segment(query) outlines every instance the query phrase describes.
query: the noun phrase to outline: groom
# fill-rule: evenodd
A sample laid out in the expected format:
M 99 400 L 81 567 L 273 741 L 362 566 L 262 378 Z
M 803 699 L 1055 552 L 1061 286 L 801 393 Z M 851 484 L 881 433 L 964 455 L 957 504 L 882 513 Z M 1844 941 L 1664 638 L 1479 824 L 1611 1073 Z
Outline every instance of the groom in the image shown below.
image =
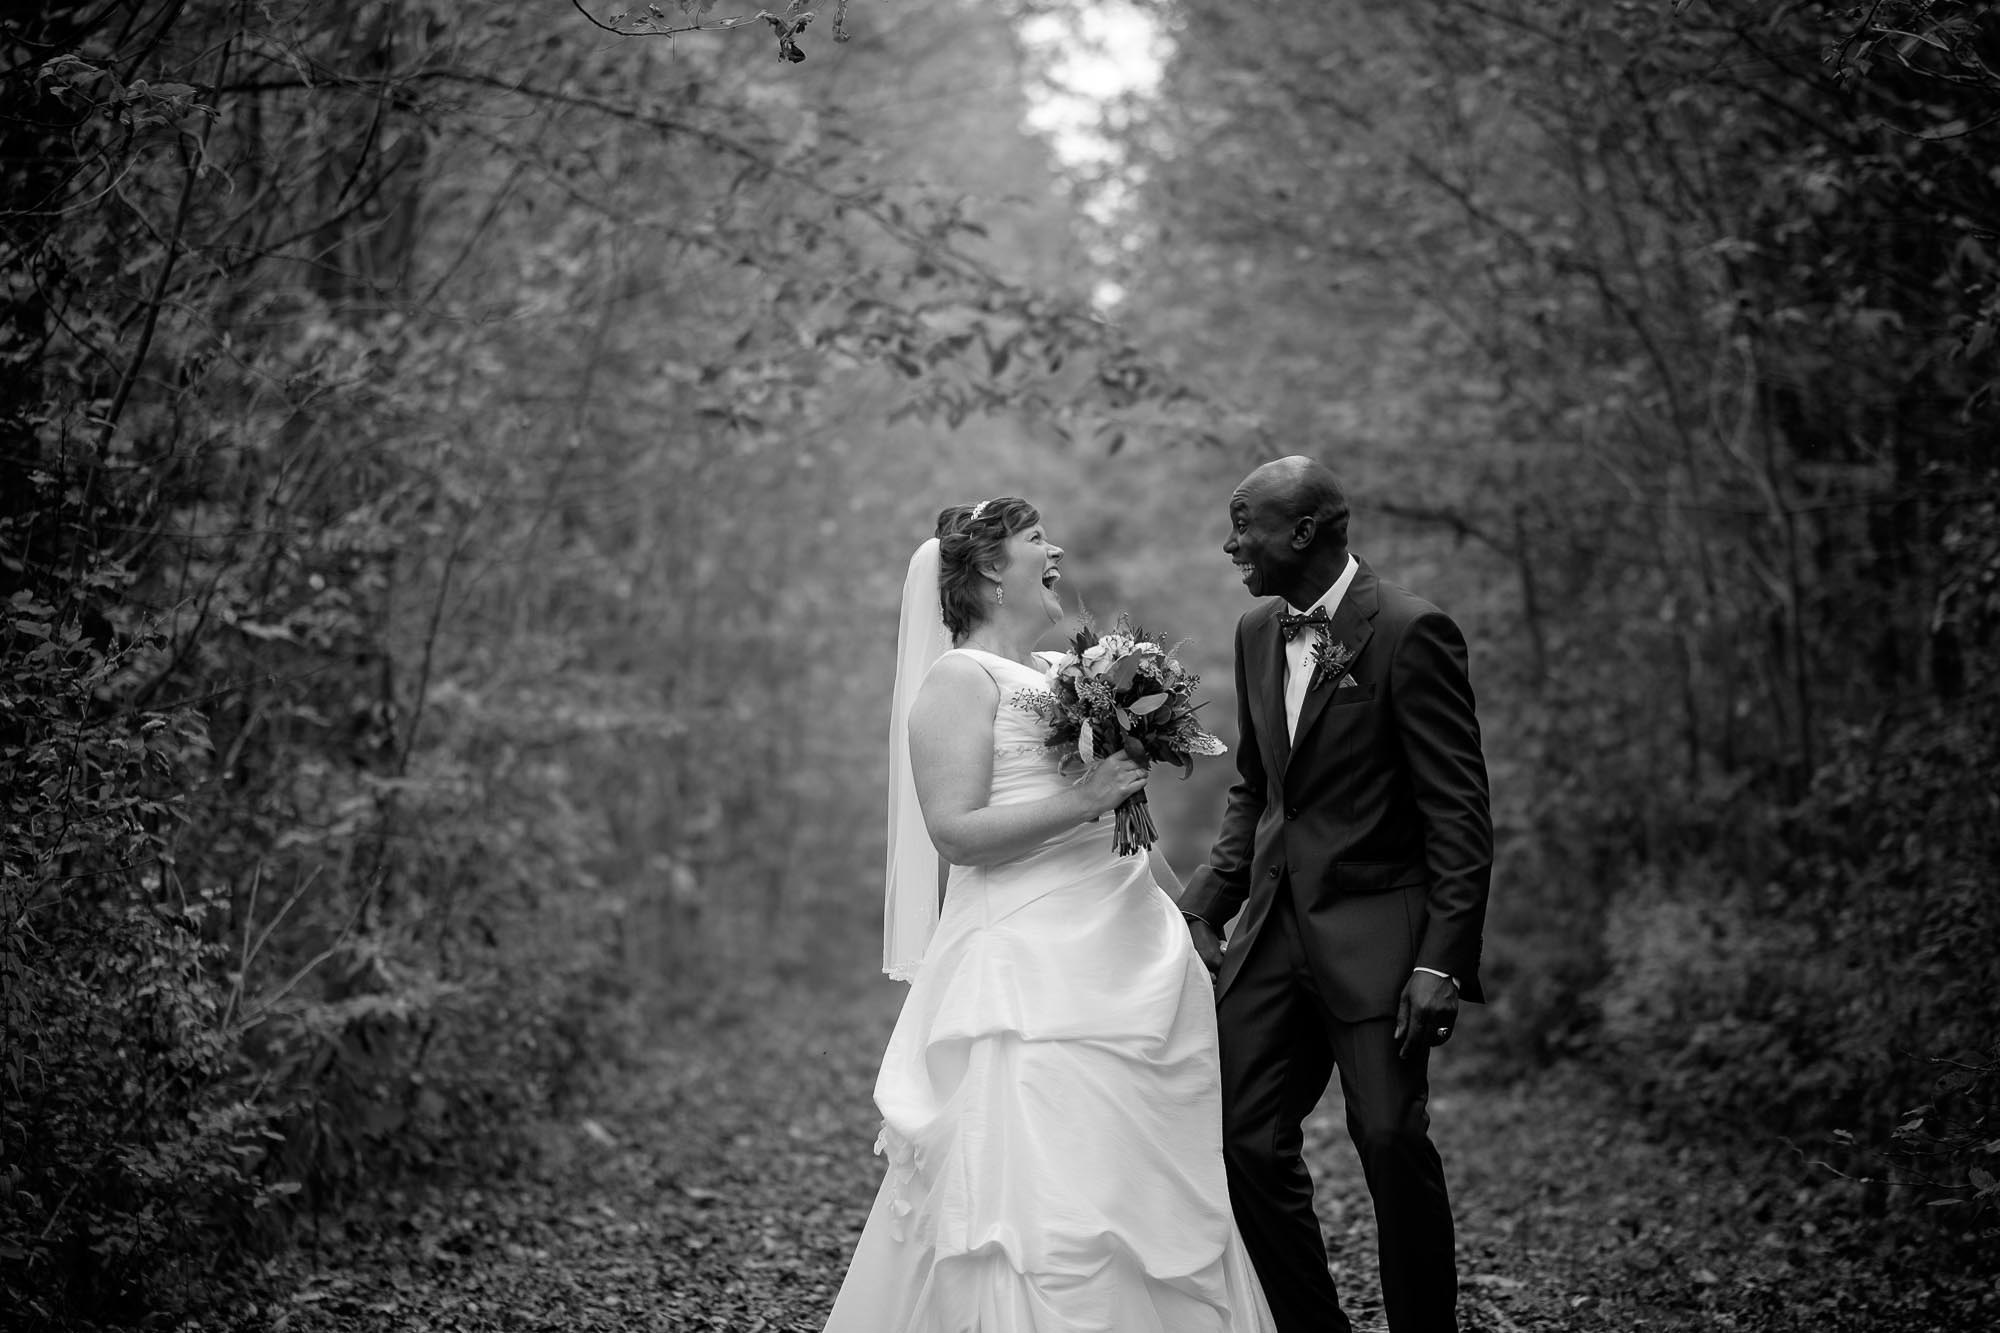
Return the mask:
M 1209 862 L 1194 873 L 1180 901 L 1197 949 L 1216 977 L 1226 1155 L 1232 1205 L 1281 1333 L 1349 1333 L 1328 1268 L 1302 1147 L 1302 1126 L 1337 1069 L 1349 1128 L 1375 1205 L 1385 1308 L 1392 1333 L 1454 1333 L 1456 1292 L 1452 1221 L 1441 1161 L 1428 1136 L 1428 1049 L 1449 1039 L 1462 1001 L 1482 1000 L 1477 974 L 1492 855 L 1488 788 L 1462 633 L 1439 609 L 1377 577 L 1347 551 L 1348 503 L 1330 471 L 1296 455 L 1256 468 L 1231 496 L 1227 551 L 1260 604 L 1239 621 L 1235 643 L 1239 770 Z M 1225 954 L 1219 936 L 1233 917 L 1238 922 Z

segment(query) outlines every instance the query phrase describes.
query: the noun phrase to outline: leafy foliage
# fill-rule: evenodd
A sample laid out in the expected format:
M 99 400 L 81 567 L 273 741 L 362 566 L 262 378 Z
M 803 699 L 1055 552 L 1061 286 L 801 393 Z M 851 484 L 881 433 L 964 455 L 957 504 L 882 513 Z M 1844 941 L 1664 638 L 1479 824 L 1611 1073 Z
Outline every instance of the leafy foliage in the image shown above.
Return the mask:
M 874 642 L 850 604 L 880 593 L 923 495 L 871 482 L 913 437 L 880 431 L 895 406 L 960 420 L 1029 386 L 1055 428 L 1102 395 L 1094 367 L 1132 354 L 1079 300 L 1001 277 L 978 218 L 850 126 L 816 66 L 739 69 L 721 48 L 624 43 L 493 12 L 350 0 L 343 4 L 36 6 L 0 25 L 4 285 L 0 287 L 0 756 L 4 756 L 0 1257 L 8 1320 L 112 1319 L 200 1307 L 237 1252 L 365 1190 L 463 1162 L 505 1166 L 529 1117 L 564 1106 L 629 1053 L 648 1019 L 808 963 L 849 921 L 843 886 L 877 855 L 844 769 L 877 746 L 872 708 L 836 705 L 871 688 Z M 832 597 L 796 571 L 867 570 Z M 996 153 L 996 180 L 1030 166 Z
M 1177 38 L 1162 92 L 1129 138 L 1145 203 L 1122 220 L 1145 231 L 1124 274 L 1135 321 L 1264 408 L 1257 454 L 1305 448 L 1339 467 L 1357 495 L 1356 541 L 1460 616 L 1473 636 L 1503 843 L 1489 956 L 1511 1048 L 1528 1055 L 1616 1047 L 1614 1075 L 1687 1129 L 1726 1123 L 1818 1142 L 1843 1129 L 1880 1148 L 1932 1078 L 1928 1058 L 1983 1062 L 2000 1027 L 1990 969 L 2000 926 L 1972 885 L 1993 862 L 1989 786 L 1966 778 L 1994 771 L 1991 586 L 1996 229 L 1994 18 L 1983 6 L 1452 4 L 1247 5 L 1189 0 L 1163 8 Z M 1983 1141 L 1952 1136 L 1944 1178 L 1968 1183 Z
M 1270 4 L 1176 0 L 1164 96 L 1127 114 L 1134 175 L 1101 247 L 1123 270 L 1079 276 L 1057 185 L 1025 139 L 1006 17 L 968 0 L 751 14 L 733 51 L 706 0 L 596 29 L 602 7 L 464 10 L 376 1 L 31 6 L 0 23 L 0 797 L 1 1286 L 27 1319 L 122 1318 L 201 1305 L 226 1256 L 309 1211 L 460 1161 L 514 1163 L 524 1123 L 578 1101 L 661 1020 L 866 954 L 883 668 L 896 569 L 940 502 L 977 490 L 1061 497 L 1089 599 L 1189 627 L 1188 661 L 1218 680 L 1232 597 L 1194 533 L 1253 455 L 1304 447 L 1343 467 L 1369 556 L 1455 611 L 1473 634 L 1504 846 L 1490 960 L 1504 1063 L 1608 1047 L 1620 1080 L 1676 1125 L 1786 1133 L 1845 1172 L 1905 1180 L 1966 1235 L 1990 1205 L 1994 1012 L 1991 801 L 2000 562 L 1990 422 L 1999 372 L 1993 17 L 1977 5 Z M 1156 792 L 1163 843 L 1194 857 L 1219 792 Z M 1148 453 L 1109 476 L 1065 442 Z M 1115 278 L 1118 324 L 1074 288 Z

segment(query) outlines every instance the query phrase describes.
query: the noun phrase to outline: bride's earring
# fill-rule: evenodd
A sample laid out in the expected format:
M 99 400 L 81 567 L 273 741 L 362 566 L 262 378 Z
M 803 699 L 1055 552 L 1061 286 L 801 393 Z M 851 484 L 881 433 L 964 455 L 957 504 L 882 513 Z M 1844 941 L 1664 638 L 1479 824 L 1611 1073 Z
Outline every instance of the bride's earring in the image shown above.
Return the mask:
M 996 606 L 1004 604 L 1004 586 L 996 583 L 995 587 L 996 597 Z

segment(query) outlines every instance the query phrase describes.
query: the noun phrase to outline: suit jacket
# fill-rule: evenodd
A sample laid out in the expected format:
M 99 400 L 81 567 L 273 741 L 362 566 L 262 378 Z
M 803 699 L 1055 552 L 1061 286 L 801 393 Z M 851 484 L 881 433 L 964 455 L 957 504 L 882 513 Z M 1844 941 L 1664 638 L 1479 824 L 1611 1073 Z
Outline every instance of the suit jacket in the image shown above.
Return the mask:
M 1330 635 L 1352 655 L 1306 694 L 1294 738 L 1285 734 L 1283 601 L 1271 598 L 1239 620 L 1234 651 L 1239 718 L 1238 772 L 1209 861 L 1192 875 L 1179 905 L 1220 930 L 1242 911 L 1216 984 L 1221 995 L 1267 922 L 1281 877 L 1288 877 L 1291 902 L 1321 995 L 1336 1018 L 1349 1022 L 1394 1015 L 1403 986 L 1418 964 L 1452 975 L 1465 1000 L 1483 1000 L 1478 973 L 1493 853 L 1489 795 L 1463 636 L 1451 618 L 1413 594 L 1384 582 L 1363 562 L 1331 618 Z

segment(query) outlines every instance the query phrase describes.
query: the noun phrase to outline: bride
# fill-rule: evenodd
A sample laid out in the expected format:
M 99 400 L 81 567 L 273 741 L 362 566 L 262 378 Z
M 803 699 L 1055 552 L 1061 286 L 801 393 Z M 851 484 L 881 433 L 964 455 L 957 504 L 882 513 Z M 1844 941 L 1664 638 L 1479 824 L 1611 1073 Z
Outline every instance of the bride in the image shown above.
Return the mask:
M 912 559 L 905 587 L 892 721 L 885 971 L 912 984 L 875 1083 L 886 1175 L 827 1325 L 827 1333 L 1269 1333 L 1271 1318 L 1230 1213 L 1222 1158 L 1214 993 L 1179 913 L 1143 857 L 1116 855 L 1109 811 L 1145 785 L 1145 770 L 1119 755 L 1076 780 L 1063 772 L 1024 696 L 1042 688 L 1045 664 L 1030 647 L 1062 611 L 1054 589 L 1062 556 L 1025 500 L 1007 498 L 948 508 Z

